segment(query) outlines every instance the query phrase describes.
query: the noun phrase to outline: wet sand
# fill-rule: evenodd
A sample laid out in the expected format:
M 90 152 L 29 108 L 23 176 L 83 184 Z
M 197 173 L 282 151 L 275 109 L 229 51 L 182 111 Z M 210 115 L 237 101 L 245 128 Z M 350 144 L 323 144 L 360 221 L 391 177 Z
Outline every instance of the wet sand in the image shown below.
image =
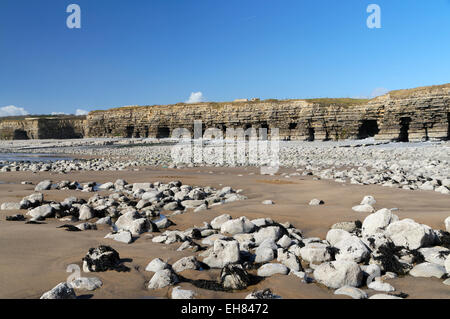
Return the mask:
M 107 182 L 122 178 L 130 183 L 180 180 L 185 184 L 216 187 L 231 186 L 235 189 L 242 189 L 248 200 L 217 206 L 207 211 L 195 213 L 191 210 L 187 213 L 169 218 L 177 225 L 168 228 L 183 230 L 226 213 L 236 217 L 245 215 L 249 218 L 269 217 L 279 222 L 289 222 L 303 231 L 306 237 L 319 237 L 324 238 L 331 225 L 337 222 L 363 220 L 368 214 L 353 212 L 350 207 L 358 204 L 365 195 L 373 195 L 377 201 L 375 208 L 400 208 L 396 213 L 401 218 L 411 218 L 437 229 L 444 229 L 444 219 L 450 215 L 450 197 L 434 192 L 401 190 L 377 186 L 363 186 L 343 184 L 322 180 L 316 181 L 309 177 L 261 176 L 257 168 L 207 168 L 177 169 L 147 168 L 143 171 L 87 172 L 76 172 L 68 174 L 16 172 L 2 173 L 0 179 L 0 202 L 18 202 L 22 198 L 34 192 L 34 185 L 20 185 L 21 181 L 28 180 L 36 183 L 48 178 L 56 182 L 64 180 Z M 0 211 L 0 298 L 38 298 L 57 284 L 66 280 L 69 275 L 65 270 L 69 264 L 80 264 L 89 248 L 102 244 L 109 245 L 118 251 L 131 271 L 127 273 L 112 272 L 80 274 L 87 277 L 99 277 L 103 282 L 103 287 L 92 292 L 76 293 L 86 298 L 168 298 L 171 288 L 148 290 L 146 284 L 154 274 L 143 270 L 151 260 L 158 257 L 172 263 L 183 257 L 193 255 L 191 251 L 177 252 L 180 243 L 168 245 L 152 243 L 150 234 L 144 234 L 130 245 L 103 238 L 109 231 L 109 227 L 103 225 L 96 231 L 70 232 L 55 228 L 63 223 L 54 219 L 47 219 L 43 225 L 27 225 L 22 222 L 5 222 L 5 216 L 26 211 Z M 298 277 L 276 275 L 237 293 L 216 292 L 197 288 L 186 282 L 180 285 L 195 291 L 198 298 L 243 298 L 253 290 L 267 288 L 284 298 L 348 298 L 333 295 L 333 291 L 317 284 L 304 284 Z M 450 298 L 450 287 L 444 285 L 439 278 L 415 278 L 407 276 L 389 281 L 397 290 L 409 294 L 409 298 Z M 94 194 L 77 191 L 44 191 L 45 199 L 59 201 L 69 196 L 87 199 Z M 205 271 L 186 271 L 181 274 L 186 278 L 216 280 L 220 270 Z M 325 200 L 325 205 L 314 207 L 307 205 L 313 197 Z M 261 205 L 262 200 L 272 199 L 276 205 Z M 282 168 L 279 173 L 294 171 Z M 369 296 L 377 293 L 367 289 Z

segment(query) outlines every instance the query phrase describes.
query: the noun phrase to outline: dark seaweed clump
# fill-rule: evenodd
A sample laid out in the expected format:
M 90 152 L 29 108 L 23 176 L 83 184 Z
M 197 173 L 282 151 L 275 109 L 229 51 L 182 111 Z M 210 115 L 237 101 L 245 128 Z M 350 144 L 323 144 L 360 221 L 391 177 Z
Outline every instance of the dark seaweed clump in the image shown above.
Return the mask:
M 440 246 L 442 246 L 446 248 L 450 249 L 450 233 L 445 231 L 441 231 L 440 230 L 439 235 Z
M 6 216 L 6 221 L 24 221 L 27 219 L 21 214 L 16 214 L 18 215 L 10 216 Z
M 65 228 L 66 231 L 75 232 L 77 232 L 82 231 L 82 230 L 78 228 L 73 225 L 66 224 L 58 227 L 56 228 Z
M 422 253 L 421 253 L 417 250 L 410 250 L 409 253 L 413 255 L 412 263 L 415 264 L 419 264 L 425 262 L 425 259 Z
M 90 248 L 88 253 L 82 260 L 86 262 L 89 270 L 93 272 L 104 272 L 108 270 L 115 270 L 119 272 L 127 272 L 131 270 L 120 262 L 121 260 L 118 252 L 111 247 L 102 245 L 97 248 Z M 96 258 L 92 258 L 93 255 Z
M 392 272 L 398 275 L 405 275 L 408 268 L 408 266 L 400 262 L 397 258 L 401 256 L 401 251 L 404 247 L 396 246 L 391 242 L 387 244 L 379 247 L 378 250 L 379 256 L 374 257 L 375 260 L 380 261 L 383 267 L 386 272 Z
M 340 251 L 339 249 L 335 247 L 327 246 L 326 249 L 327 251 L 330 255 L 332 260 L 335 260 L 335 255 L 339 253 Z

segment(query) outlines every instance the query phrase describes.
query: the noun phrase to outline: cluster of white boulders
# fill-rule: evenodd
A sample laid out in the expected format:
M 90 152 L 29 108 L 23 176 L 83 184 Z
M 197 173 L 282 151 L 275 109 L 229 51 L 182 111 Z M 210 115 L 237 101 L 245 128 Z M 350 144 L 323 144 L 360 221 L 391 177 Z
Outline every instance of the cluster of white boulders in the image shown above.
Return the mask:
M 158 231 L 171 226 L 172 222 L 168 219 L 169 215 L 183 214 L 192 208 L 196 213 L 214 206 L 245 199 L 247 198 L 228 186 L 218 190 L 211 187 L 196 187 L 185 185 L 178 181 L 174 181 L 166 184 L 160 182 L 150 183 L 139 183 L 129 184 L 120 178 L 119 180 L 98 185 L 94 182 L 81 184 L 65 181 L 55 184 L 48 180 L 40 182 L 36 187 L 35 191 L 43 191 L 51 189 L 74 189 L 80 185 L 84 185 L 82 190 L 91 191 L 98 190 L 111 191 L 111 194 L 102 196 L 97 193 L 86 201 L 75 197 L 69 197 L 61 202 L 45 202 L 43 193 L 36 192 L 24 198 L 18 203 L 2 203 L 0 210 L 29 210 L 26 214 L 32 222 L 39 222 L 46 218 L 57 217 L 60 221 L 73 222 L 79 221 L 83 222 L 70 229 L 77 231 L 96 229 L 99 224 L 111 225 L 114 231 L 105 237 L 121 242 L 130 243 L 142 233 Z M 18 215 L 9 220 L 21 220 Z
M 150 281 L 149 288 L 159 288 L 178 283 L 176 274 L 185 269 L 177 264 L 189 265 L 187 269 L 200 270 L 200 262 L 211 268 L 222 268 L 222 274 L 229 265 L 238 265 L 244 271 L 257 268 L 256 275 L 262 278 L 277 275 L 295 275 L 307 283 L 316 282 L 336 290 L 335 293 L 347 295 L 353 298 L 368 298 L 367 292 L 359 288 L 366 288 L 377 293 L 370 298 L 401 298 L 405 296 L 402 292 L 395 293 L 395 288 L 387 280 L 408 274 L 415 277 L 429 277 L 446 278 L 450 272 L 450 233 L 440 230 L 436 230 L 410 219 L 401 220 L 389 209 L 382 209 L 371 213 L 361 222 L 343 222 L 333 225 L 327 234 L 326 239 L 304 237 L 301 230 L 294 227 L 289 223 L 280 224 L 268 218 L 250 220 L 245 217 L 233 218 L 226 214 L 217 217 L 209 223 L 183 231 L 171 230 L 153 238 L 153 242 L 169 244 L 181 243 L 178 250 L 191 249 L 199 254 L 179 261 L 171 267 L 160 260 L 153 260 L 146 269 L 155 272 L 155 277 Z M 374 205 L 376 201 L 372 196 L 366 196 L 360 205 Z M 234 284 L 227 287 L 240 290 L 247 285 Z M 450 224 L 450 216 L 445 222 L 448 231 Z M 243 282 L 240 278 L 233 278 L 232 282 Z M 153 268 L 157 263 L 162 269 Z M 450 284 L 448 279 L 443 283 Z

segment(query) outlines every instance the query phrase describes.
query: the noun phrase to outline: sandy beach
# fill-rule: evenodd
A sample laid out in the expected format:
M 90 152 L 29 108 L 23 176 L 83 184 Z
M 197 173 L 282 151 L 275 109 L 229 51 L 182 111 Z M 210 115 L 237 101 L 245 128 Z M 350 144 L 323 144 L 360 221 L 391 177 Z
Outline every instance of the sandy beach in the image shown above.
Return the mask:
M 335 222 L 363 220 L 370 214 L 354 212 L 351 208 L 359 203 L 364 196 L 370 194 L 376 198 L 375 208 L 399 208 L 395 213 L 401 218 L 410 218 L 436 229 L 445 229 L 444 221 L 449 215 L 449 197 L 441 193 L 388 188 L 374 185 L 366 186 L 337 183 L 325 180 L 314 180 L 309 176 L 283 177 L 280 173 L 293 173 L 294 169 L 281 169 L 276 176 L 262 176 L 257 168 L 194 168 L 174 169 L 146 167 L 139 171 L 101 172 L 72 172 L 64 175 L 47 172 L 34 173 L 26 172 L 7 172 L 1 174 L 0 197 L 2 202 L 18 202 L 22 198 L 33 193 L 36 184 L 48 178 L 54 182 L 64 180 L 75 180 L 81 182 L 95 181 L 101 183 L 123 178 L 129 183 L 181 180 L 184 184 L 220 188 L 227 185 L 240 190 L 247 200 L 230 203 L 195 213 L 191 210 L 187 213 L 169 218 L 175 223 L 169 230 L 183 230 L 226 213 L 234 217 L 246 216 L 250 219 L 269 217 L 281 223 L 289 221 L 297 228 L 302 230 L 305 236 L 325 238 L 327 232 Z M 82 259 L 90 248 L 103 244 L 111 246 L 118 251 L 125 264 L 132 269 L 129 273 L 109 272 L 81 275 L 89 277 L 94 275 L 103 281 L 102 289 L 78 294 L 80 298 L 169 298 L 172 287 L 153 290 L 146 289 L 146 285 L 153 275 L 144 268 L 157 256 L 170 264 L 183 257 L 193 255 L 190 251 L 177 252 L 179 244 L 163 245 L 151 241 L 152 234 L 142 234 L 133 244 L 120 243 L 103 237 L 111 230 L 108 225 L 100 225 L 96 231 L 70 232 L 57 228 L 64 223 L 53 218 L 45 220 L 44 224 L 36 225 L 5 221 L 5 216 L 27 211 L 0 211 L 0 298 L 38 298 L 59 283 L 66 281 L 70 273 L 65 272 L 69 264 L 81 265 Z M 294 276 L 274 275 L 242 291 L 230 293 L 213 291 L 199 288 L 187 283 L 179 284 L 183 288 L 195 291 L 198 298 L 243 298 L 254 290 L 270 288 L 272 292 L 285 298 L 349 298 L 335 295 L 332 290 L 318 283 L 306 284 Z M 396 293 L 401 292 L 408 294 L 410 298 L 450 298 L 450 288 L 436 278 L 416 278 L 407 276 L 388 280 L 396 289 Z M 73 190 L 43 191 L 46 200 L 61 201 L 70 196 L 88 199 L 93 194 Z M 202 279 L 217 280 L 220 270 L 189 271 L 183 272 L 183 276 L 190 279 Z M 319 206 L 308 206 L 309 200 L 320 197 L 326 204 Z M 276 205 L 261 205 L 263 200 L 273 200 Z M 35 185 L 20 185 L 24 180 L 31 181 Z M 363 288 L 370 296 L 377 292 Z

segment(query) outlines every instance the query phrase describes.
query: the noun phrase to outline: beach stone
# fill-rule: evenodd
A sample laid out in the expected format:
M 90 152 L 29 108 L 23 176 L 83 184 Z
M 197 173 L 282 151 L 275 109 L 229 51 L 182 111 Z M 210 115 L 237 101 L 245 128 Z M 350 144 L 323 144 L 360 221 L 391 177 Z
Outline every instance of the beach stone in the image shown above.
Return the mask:
M 448 286 L 450 286 L 450 278 L 447 279 L 442 283 Z
M 250 233 L 254 231 L 256 227 L 253 223 L 244 216 L 237 219 L 230 220 L 225 222 L 221 225 L 220 232 L 223 234 L 227 233 L 233 235 L 244 233 Z
M 424 262 L 426 263 L 422 263 L 415 266 L 410 270 L 409 274 L 414 277 L 424 277 L 428 278 L 431 277 L 435 277 L 440 279 L 446 273 L 446 269 L 443 266 L 435 264 L 428 262 Z
M 291 246 L 292 242 L 293 242 L 291 238 L 289 236 L 285 235 L 280 239 L 278 240 L 277 244 L 278 246 L 286 249 Z
M 82 205 L 79 210 L 79 220 L 88 220 L 94 217 L 94 216 L 90 207 L 91 206 L 86 205 Z
M 360 204 L 360 205 L 364 205 L 367 204 L 372 206 L 376 204 L 376 201 L 374 197 L 370 195 L 368 195 L 364 197 Z
M 273 249 L 269 247 L 262 247 L 260 246 L 256 248 L 255 253 L 255 263 L 265 263 L 271 261 L 275 258 L 275 254 Z
M 231 216 L 227 214 L 223 214 L 213 219 L 210 224 L 211 224 L 211 227 L 216 230 L 220 230 L 222 225 L 226 222 L 232 219 L 232 217 Z
M 395 288 L 391 285 L 389 283 L 385 283 L 380 281 L 372 281 L 372 282 L 368 284 L 368 288 L 372 289 L 373 290 L 384 292 L 391 292 L 395 291 Z
M 271 200 L 265 200 L 261 203 L 264 205 L 274 205 L 275 203 Z
M 343 260 L 337 261 L 327 262 L 323 263 L 317 267 L 314 271 L 314 278 L 319 282 L 327 287 L 337 289 L 346 286 L 356 287 L 360 286 L 363 278 L 363 273 L 360 268 L 358 264 L 352 261 Z
M 74 290 L 71 285 L 65 282 L 59 284 L 55 287 L 41 296 L 40 299 L 76 299 L 76 295 Z
M 354 222 L 338 222 L 340 223 L 333 224 L 331 228 L 332 229 L 339 229 L 344 230 L 350 233 L 355 231 L 357 228 L 356 223 Z
M 155 272 L 160 271 L 158 270 L 170 269 L 170 265 L 159 258 L 155 258 L 147 265 L 145 269 L 146 271 Z
M 37 184 L 35 188 L 35 191 L 39 191 L 50 190 L 50 189 L 52 185 L 52 181 L 50 180 L 44 180 Z
M 203 204 L 194 209 L 194 213 L 196 213 L 207 210 L 208 209 L 208 205 L 207 204 Z
M 109 246 L 104 246 L 102 245 L 96 248 L 90 248 L 86 256 L 82 259 L 83 263 L 83 272 L 103 272 L 108 270 L 125 271 L 129 271 L 129 268 L 121 264 L 121 260 L 118 252 Z
M 362 225 L 362 232 L 363 236 L 369 236 L 373 235 L 377 233 L 383 233 L 388 225 L 399 220 L 398 216 L 394 214 L 388 209 L 381 209 L 365 218 Z
M 449 275 L 450 273 L 450 255 L 449 255 L 446 260 L 444 264 L 446 270 Z
M 250 221 L 258 227 L 265 227 L 273 224 L 273 221 L 271 219 L 267 218 L 258 218 Z
M 70 286 L 75 289 L 86 290 L 92 291 L 96 289 L 101 287 L 103 284 L 101 280 L 99 278 L 95 277 L 80 277 L 70 282 Z
M 432 229 L 428 226 L 416 223 L 413 219 L 404 219 L 403 220 L 391 223 L 387 228 L 385 233 L 387 237 L 391 239 L 393 243 L 397 246 L 402 246 L 408 249 L 413 250 L 433 245 L 436 238 L 434 233 Z
M 376 234 L 370 236 L 364 237 L 362 237 L 362 240 L 366 245 L 370 249 L 374 251 L 378 249 L 379 247 L 387 245 L 392 241 L 388 238 L 382 233 L 374 233 Z
M 158 289 L 173 285 L 179 282 L 178 276 L 170 269 L 161 269 L 163 270 L 158 270 L 153 276 L 149 282 L 148 287 L 148 289 Z
M 376 294 L 368 298 L 371 299 L 404 299 L 400 297 L 387 294 Z
M 169 227 L 175 224 L 169 219 L 167 218 L 161 218 L 159 221 L 155 222 L 155 224 L 159 230 L 164 229 Z
M 213 249 L 209 255 L 202 261 L 207 265 L 212 268 L 222 268 L 231 263 L 238 263 L 240 260 L 240 253 L 239 244 L 236 240 L 228 241 L 218 239 L 214 241 Z
M 132 190 L 133 192 L 138 190 L 141 189 L 146 190 L 151 189 L 153 185 L 150 183 L 133 183 L 132 188 Z
M 203 239 L 201 243 L 204 245 L 208 245 L 209 246 L 214 245 L 214 242 L 219 239 L 219 240 L 226 239 L 227 237 L 221 234 L 213 234 Z
M 441 266 L 445 266 L 445 262 L 446 258 L 450 255 L 450 249 L 448 249 L 444 247 L 438 246 L 434 246 L 436 247 L 424 248 L 419 249 L 419 251 L 424 257 L 425 261 L 436 264 Z
M 319 199 L 312 199 L 309 203 L 310 206 L 316 206 L 323 205 L 324 203 L 324 201 Z
M 277 252 L 277 261 L 288 267 L 290 270 L 296 272 L 303 271 L 302 265 L 301 264 L 297 257 L 297 256 L 290 252 L 283 249 L 284 248 L 279 248 Z
M 111 233 L 107 234 L 104 238 L 106 238 L 113 239 L 113 240 L 127 244 L 131 243 L 133 240 L 132 233 L 126 230 L 119 230 L 119 231 L 115 233 Z
M 269 277 L 276 274 L 286 275 L 290 272 L 289 271 L 288 267 L 282 264 L 276 263 L 269 263 L 260 267 L 257 271 L 257 275 L 261 277 Z
M 375 264 L 371 264 L 367 265 L 361 265 L 360 267 L 365 274 L 366 272 L 367 277 L 373 280 L 374 279 L 381 276 L 381 268 L 379 265 Z
M 349 232 L 341 229 L 332 229 L 330 230 L 329 230 L 326 236 L 326 239 L 328 243 L 332 246 L 334 246 L 341 241 L 345 239 L 351 238 L 352 236 Z
M 277 295 L 274 295 L 270 289 L 266 289 L 262 290 L 253 292 L 245 297 L 245 299 L 257 299 L 261 300 L 266 299 L 281 299 L 281 297 Z
M 359 238 L 355 236 L 351 236 L 338 242 L 335 246 L 339 251 L 335 256 L 336 260 L 343 260 L 354 261 L 358 263 L 363 261 L 367 259 L 370 255 L 370 251 L 363 242 Z
M 331 255 L 330 255 L 328 250 L 327 249 L 328 245 L 321 243 L 310 243 L 305 245 L 305 247 L 301 248 L 300 251 L 301 258 L 307 262 L 311 264 L 320 264 L 327 261 L 331 260 Z
M 176 262 L 172 265 L 172 269 L 177 273 L 179 273 L 183 271 L 188 269 L 197 270 L 201 268 L 201 266 L 195 256 L 188 256 L 190 257 L 186 257 L 182 258 Z
M 259 246 L 264 240 L 269 239 L 270 239 L 276 242 L 277 241 L 283 236 L 283 232 L 279 226 L 268 226 L 270 227 L 265 227 L 260 229 L 254 234 L 255 244 L 257 246 Z
M 250 282 L 250 278 L 248 274 L 241 264 L 227 264 L 222 270 L 220 276 L 220 281 L 223 287 L 236 290 L 246 289 Z
M 182 206 L 188 209 L 191 208 L 196 208 L 204 204 L 206 204 L 205 200 L 184 200 L 186 201 L 182 201 L 181 204 Z
M 190 290 L 181 289 L 180 287 L 176 287 L 172 290 L 171 297 L 173 299 L 186 299 L 184 300 L 191 299 L 195 299 L 196 294 L 195 293 L 194 291 Z
M 340 288 L 336 290 L 335 290 L 334 294 L 337 295 L 345 295 L 350 297 L 354 299 L 367 299 L 368 297 L 367 293 L 360 289 L 354 287 L 348 286 L 344 286 Z
M 141 216 L 135 210 L 127 212 L 118 218 L 115 224 L 119 230 L 120 229 L 127 230 L 131 232 L 133 236 L 138 236 L 141 234 L 150 230 L 154 231 L 151 222 L 145 218 L 141 218 Z
M 112 221 L 110 216 L 106 216 L 106 217 L 98 219 L 96 222 L 96 224 L 101 225 L 101 224 L 108 225 L 112 225 Z
M 363 204 L 365 205 L 361 205 L 353 206 L 352 209 L 353 211 L 363 213 L 373 213 L 375 211 L 373 207 L 372 206 L 368 204 Z
M 450 216 L 446 218 L 444 222 L 445 223 L 445 227 L 447 232 L 450 232 Z
M 18 210 L 22 209 L 19 207 L 21 206 L 20 203 L 6 202 L 4 203 L 2 203 L 0 207 L 0 210 Z
M 28 215 L 34 218 L 39 218 L 41 217 L 43 218 L 52 217 L 50 216 L 54 214 L 54 209 L 51 205 L 47 204 L 35 208 L 29 211 L 27 214 Z

